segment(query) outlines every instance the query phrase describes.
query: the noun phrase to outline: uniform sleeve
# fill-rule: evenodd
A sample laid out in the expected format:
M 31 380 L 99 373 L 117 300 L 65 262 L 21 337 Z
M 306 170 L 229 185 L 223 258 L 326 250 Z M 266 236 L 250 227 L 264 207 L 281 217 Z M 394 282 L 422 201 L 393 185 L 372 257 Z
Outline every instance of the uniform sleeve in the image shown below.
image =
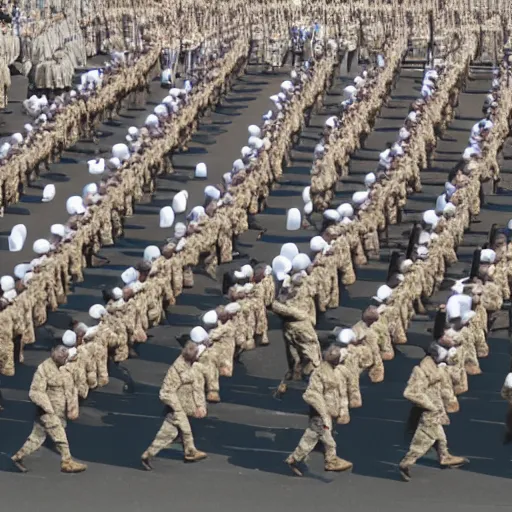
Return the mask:
M 309 320 L 308 314 L 298 308 L 294 307 L 288 303 L 284 304 L 278 301 L 274 301 L 271 307 L 273 312 L 278 315 L 285 318 L 291 318 L 296 321 L 302 321 Z
M 426 384 L 423 372 L 417 365 L 413 370 L 404 393 L 404 397 L 420 407 L 428 411 L 435 411 L 435 406 L 426 394 Z
M 181 380 L 178 373 L 174 367 L 171 367 L 168 371 L 165 378 L 159 394 L 159 397 L 162 402 L 171 408 L 176 412 L 181 412 L 182 408 L 177 392 L 181 384 Z
M 203 364 L 199 363 L 195 370 L 199 374 L 198 377 L 194 378 L 192 391 L 194 402 L 196 405 L 196 407 L 201 407 L 205 406 L 205 382 L 207 379 L 207 370 Z
M 457 398 L 453 386 L 451 377 L 445 372 L 443 374 L 441 390 L 441 395 L 443 402 L 446 411 L 451 413 L 459 411 L 459 406 Z
M 70 373 L 65 370 L 61 368 L 62 373 L 63 371 L 64 391 L 66 402 L 66 406 L 68 417 L 74 417 L 78 416 L 79 411 L 79 407 L 78 390 L 74 382 L 73 377 Z
M 318 369 L 312 375 L 307 389 L 303 395 L 303 398 L 305 402 L 316 410 L 323 420 L 326 425 L 328 425 L 331 419 L 324 399 L 324 387 L 320 372 Z
M 39 407 L 44 410 L 45 413 L 50 414 L 54 413 L 53 407 L 49 398 L 46 392 L 47 388 L 47 381 L 40 367 L 35 372 L 29 392 L 29 397 L 32 402 Z

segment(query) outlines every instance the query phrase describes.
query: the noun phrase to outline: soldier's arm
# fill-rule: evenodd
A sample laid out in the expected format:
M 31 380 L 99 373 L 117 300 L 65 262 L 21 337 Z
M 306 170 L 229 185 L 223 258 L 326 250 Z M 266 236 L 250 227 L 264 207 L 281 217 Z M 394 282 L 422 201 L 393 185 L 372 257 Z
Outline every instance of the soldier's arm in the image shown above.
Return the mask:
M 193 387 L 192 391 L 194 402 L 196 406 L 202 406 L 206 403 L 205 396 L 205 381 L 207 380 L 208 374 L 207 370 L 204 364 L 199 363 L 195 363 L 196 367 L 196 371 L 202 374 L 198 377 L 195 377 L 193 381 Z
M 435 411 L 435 407 L 431 400 L 426 395 L 427 382 L 423 372 L 419 367 L 415 367 L 407 384 L 407 386 L 404 392 L 404 397 L 420 407 L 428 411 Z
M 53 407 L 49 398 L 46 392 L 47 388 L 47 381 L 45 376 L 40 366 L 36 371 L 33 378 L 29 392 L 29 397 L 32 402 L 43 410 L 47 414 L 53 414 L 54 412 Z
M 459 406 L 458 400 L 455 394 L 453 385 L 452 380 L 449 375 L 445 372 L 443 372 L 442 384 L 441 389 L 441 395 L 443 402 L 445 408 L 447 412 L 451 413 L 458 412 Z
M 324 400 L 324 385 L 319 370 L 316 370 L 312 375 L 307 389 L 303 395 L 303 398 L 306 403 L 315 409 L 322 419 L 325 425 L 328 425 L 331 418 Z
M 77 418 L 79 413 L 79 408 L 78 391 L 75 385 L 72 375 L 61 367 L 60 371 L 63 372 L 64 388 L 64 392 L 66 400 L 67 408 L 67 413 L 68 419 L 72 420 Z
M 178 373 L 175 368 L 171 366 L 167 373 L 162 386 L 160 390 L 159 397 L 162 402 L 167 405 L 171 408 L 176 412 L 182 412 L 182 407 L 180 401 L 178 397 L 177 392 L 181 384 L 181 380 Z
M 360 369 L 364 369 L 368 368 L 372 366 L 374 362 L 373 360 L 373 356 L 371 348 L 368 344 L 364 344 L 359 347 L 358 354 L 358 363 Z
M 303 321 L 309 318 L 307 313 L 299 309 L 288 304 L 284 304 L 278 301 L 274 301 L 271 307 L 274 313 L 280 316 L 287 318 L 292 318 L 297 321 Z

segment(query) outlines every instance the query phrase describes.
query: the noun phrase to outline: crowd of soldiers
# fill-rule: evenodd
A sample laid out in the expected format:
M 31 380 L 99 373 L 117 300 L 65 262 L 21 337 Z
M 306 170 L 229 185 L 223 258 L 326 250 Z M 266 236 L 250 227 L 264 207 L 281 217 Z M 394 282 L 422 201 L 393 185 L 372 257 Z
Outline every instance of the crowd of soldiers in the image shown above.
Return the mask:
M 16 133 L 0 146 L 0 206 L 2 213 L 5 207 L 18 202 L 20 195 L 29 182 L 37 178 L 41 171 L 49 171 L 49 166 L 52 161 L 58 161 L 62 152 L 83 137 L 92 138 L 97 142 L 97 126 L 120 111 L 124 102 L 133 100 L 144 101 L 148 83 L 153 79 L 158 68 L 159 48 L 147 46 L 141 54 L 117 55 L 103 70 L 92 70 L 82 76 L 82 82 L 75 88 L 50 100 L 44 95 L 40 97 L 34 95 L 24 101 L 24 109 L 33 121 L 24 125 L 24 133 Z
M 327 227 L 321 235 L 311 239 L 310 249 L 316 255 L 313 261 L 291 244 L 286 244 L 274 262 L 274 269 L 283 283 L 276 302 L 272 306 L 273 311 L 283 317 L 285 339 L 290 355 L 290 369 L 285 379 L 301 379 L 304 374 L 311 374 L 304 400 L 310 407 L 310 424 L 297 448 L 286 461 L 296 474 L 302 474 L 301 463 L 320 440 L 325 446 L 325 470 L 347 470 L 353 464 L 337 457 L 332 432 L 333 419 L 342 424 L 349 422 L 348 408 L 362 405 L 358 382 L 360 373 L 367 368 L 371 382 L 381 382 L 385 376 L 382 361 L 393 358 L 393 344 L 406 343 L 405 331 L 413 314 L 425 312 L 422 301 L 430 297 L 443 281 L 446 266 L 457 262 L 456 249 L 465 231 L 479 211 L 482 182 L 498 180 L 497 156 L 509 132 L 510 100 L 508 63 L 494 72 L 493 84 L 484 108 L 486 117 L 473 126 L 468 148 L 464 152 L 460 163 L 448 177 L 446 192 L 438 198 L 435 209 L 425 211 L 420 224 L 413 229 L 406 254 L 393 253 L 387 283 L 378 289 L 374 305 L 364 311 L 360 322 L 351 329 L 335 329 L 336 343 L 328 348 L 321 363 L 319 342 L 315 331 L 316 307 L 321 311 L 338 305 L 337 277 L 329 272 L 330 265 L 321 261 L 331 257 L 337 263 L 336 253 L 338 239 L 333 240 Z M 456 283 L 453 294 L 439 313 L 434 331 L 434 341 L 425 359 L 414 369 L 404 394 L 414 405 L 410 426 L 413 436 L 410 450 L 399 465 L 403 480 L 410 480 L 410 467 L 435 444 L 441 466 L 459 467 L 468 461 L 463 458 L 449 454 L 443 426 L 449 423 L 448 414 L 459 410 L 456 396 L 468 390 L 467 376 L 481 373 L 477 358 L 487 357 L 489 350 L 486 340 L 494 315 L 510 296 L 509 282 L 510 264 L 506 258 L 507 234 L 493 229 L 488 247 L 476 251 L 470 276 Z M 427 104 L 441 91 L 441 69 L 426 71 L 422 89 L 423 102 Z M 352 205 L 342 205 L 343 212 L 326 210 L 328 224 L 345 220 L 351 225 L 363 222 L 352 215 L 357 204 L 356 192 Z M 381 155 L 380 171 L 391 175 L 392 169 L 386 165 L 389 153 Z M 373 248 L 365 244 L 361 235 L 362 256 L 369 257 Z M 407 119 L 418 123 L 418 112 L 413 104 Z M 503 396 L 510 400 L 510 376 L 503 389 Z M 347 267 L 346 261 L 336 269 L 343 272 Z M 357 254 L 353 252 L 355 264 L 360 265 Z M 398 138 L 402 141 L 410 139 L 401 133 Z M 283 380 L 281 392 L 286 390 Z
M 290 146 L 281 142 L 293 139 L 302 129 L 302 112 L 314 107 L 332 73 L 335 58 L 328 56 L 291 74 L 290 79 L 282 84 L 280 93 L 272 97 L 273 109 L 266 114 L 263 128 L 251 126 L 248 147 L 242 148 L 241 159 L 234 161 L 232 171 L 224 176 L 224 184 L 205 187 L 205 205 L 192 208 L 187 216 L 188 226 L 178 222 L 174 227 L 174 235 L 162 249 L 150 245 L 145 252 L 145 259 L 135 268 L 128 269 L 121 275 L 124 287 L 105 294 L 106 306 L 96 305 L 91 308 L 90 315 L 98 324 L 90 328 L 80 324 L 64 336 L 63 343 L 84 344 L 84 348 L 71 355 L 78 361 L 72 366 L 77 392 L 83 399 L 89 389 L 108 384 L 108 358 L 117 363 L 127 360 L 134 343 L 145 342 L 147 328 L 160 322 L 165 307 L 174 302 L 184 286 L 193 286 L 192 268 L 202 260 L 211 273 L 217 265 L 217 251 L 221 262 L 230 261 L 233 256 L 233 237 L 246 229 L 248 212 L 256 213 L 269 191 L 269 185 L 282 171 L 282 161 Z M 145 163 L 157 162 L 162 166 L 160 158 L 136 158 L 152 150 L 160 157 L 173 149 L 169 141 L 171 133 L 183 134 L 180 144 L 184 145 L 190 136 L 198 106 L 211 109 L 232 78 L 242 71 L 247 57 L 248 44 L 239 44 L 236 38 L 216 71 L 217 83 L 207 74 L 206 91 L 202 91 L 199 85 L 189 91 L 172 88 L 168 101 L 164 100 L 146 120 L 144 128 L 129 131 L 127 143 L 113 146 L 113 156 L 106 165 L 114 168 L 110 181 L 124 171 L 123 179 L 118 179 L 116 184 L 126 186 L 126 194 L 136 194 L 135 179 L 127 180 L 126 172 Z M 51 241 L 40 239 L 33 246 L 40 258 L 19 269 L 19 282 L 28 287 L 53 266 L 60 269 L 69 264 L 70 249 L 77 239 L 84 244 L 88 230 L 82 238 L 79 231 L 87 229 L 96 216 L 102 235 L 101 244 L 112 243 L 112 234 L 119 224 L 106 224 L 106 218 L 98 215 L 94 207 L 101 204 L 112 218 L 121 211 L 106 202 L 112 191 L 92 185 L 84 188 L 84 197 L 74 196 L 67 200 L 68 211 L 72 217 L 66 226 L 53 225 Z M 186 211 L 188 194 L 184 191 L 175 196 L 171 206 L 163 208 L 160 215 L 161 227 L 173 226 L 175 215 Z M 59 274 L 65 280 L 81 271 L 82 245 L 78 245 L 75 260 Z M 262 320 L 257 332 L 266 338 L 266 300 L 259 308 L 250 307 L 246 314 L 259 314 Z M 248 348 L 253 335 L 240 326 L 237 330 L 237 346 L 242 350 Z M 30 442 L 12 459 L 23 470 L 23 459 L 37 445 Z M 226 340 L 228 355 L 222 357 L 228 369 L 223 374 L 231 371 L 235 347 Z M 208 398 L 218 402 L 218 377 L 209 381 Z M 22 295 L 31 296 L 26 289 L 4 311 L 12 314 Z M 195 174 L 197 178 L 207 177 L 206 165 L 198 164 Z M 236 304 L 217 314 L 221 318 L 237 313 Z M 155 178 L 162 169 L 151 169 L 148 180 Z M 196 456 L 187 444 L 186 457 L 192 459 Z M 52 284 L 61 287 L 60 296 L 69 280 Z M 180 422 L 180 415 L 169 417 L 169 422 Z M 175 432 L 165 423 L 165 435 Z M 128 201 L 123 196 L 122 207 L 139 198 Z M 5 344 L 3 348 L 12 353 L 12 345 Z M 84 470 L 83 466 L 71 466 L 75 471 Z M 31 318 L 28 322 L 41 322 L 42 318 Z M 156 147 L 143 146 L 146 139 Z M 92 161 L 89 167 L 93 169 L 100 163 Z M 55 277 L 51 270 L 44 278 Z M 180 114 L 185 117 L 180 130 Z M 92 352 L 92 370 L 88 369 Z M 148 453 L 152 453 L 160 448 L 152 447 Z M 205 92 L 212 96 L 209 102 Z M 265 269 L 264 278 L 270 274 Z M 91 252 L 95 245 L 88 245 Z M 205 357 L 212 357 L 210 350 Z
M 336 341 L 323 353 L 315 330 L 317 313 L 339 304 L 339 279 L 347 286 L 355 281 L 354 269 L 379 253 L 381 237 L 388 225 L 398 223 L 408 194 L 421 190 L 420 171 L 427 166 L 437 138 L 451 120 L 478 41 L 473 34 L 456 37 L 452 54 L 442 63 L 434 63 L 425 73 L 420 98 L 413 103 L 397 141 L 380 154 L 379 168 L 365 177 L 365 189 L 335 210 L 329 208 L 337 180 L 346 170 L 348 159 L 368 133 L 391 88 L 406 43 L 402 33 L 386 44 L 376 61 L 346 89 L 340 115 L 327 120 L 322 139 L 316 148 L 311 185 L 303 194 L 306 218 L 315 210 L 323 212 L 322 232 L 310 240 L 311 255 L 300 253 L 294 244 L 286 244 L 271 264 L 246 265 L 227 276 L 222 286 L 231 303 L 204 314 L 201 325 L 192 328 L 179 358 L 170 367 L 159 394 L 168 409 L 160 430 L 141 458 L 144 469 L 151 469 L 151 459 L 181 436 L 186 461 L 201 461 L 207 455 L 196 448 L 188 417 L 204 418 L 208 403 L 220 402 L 219 376 L 231 376 L 234 362 L 243 352 L 268 343 L 267 308 L 282 317 L 289 367 L 277 393 L 286 393 L 287 381 L 309 379 L 304 399 L 310 408 L 310 422 L 298 446 L 286 461 L 296 475 L 302 475 L 301 464 L 319 441 L 325 445 L 325 470 L 346 471 L 353 464 L 337 456 L 332 423 L 348 424 L 350 408 L 361 407 L 360 374 L 367 369 L 373 383 L 384 380 L 384 361 L 394 358 L 393 344 L 406 343 L 405 331 L 414 313 L 424 311 L 423 302 L 440 286 L 447 265 L 456 262 L 456 249 L 466 228 L 479 212 L 482 182 L 499 180 L 498 154 L 509 131 L 508 120 L 512 107 L 507 64 L 496 70 L 483 121 L 476 124 L 460 164 L 448 178 L 446 191 L 413 231 L 406 254 L 393 255 L 387 280 L 355 326 L 333 332 Z M 201 263 L 213 277 L 219 263 L 230 262 L 237 253 L 236 237 L 248 228 L 260 229 L 253 216 L 263 209 L 273 183 L 278 179 L 301 130 L 331 84 L 339 55 L 336 41 L 316 44 L 312 55 L 281 84 L 281 91 L 270 98 L 272 107 L 263 117 L 262 126 L 249 126 L 249 141 L 220 185 L 205 187 L 205 204 L 187 209 L 188 195 L 184 189 L 159 213 L 162 228 L 174 227 L 174 234 L 162 248 L 148 246 L 140 263 L 122 273 L 122 285 L 104 293 L 105 303 L 92 306 L 88 312 L 94 325 L 75 322 L 35 374 L 29 395 L 39 412 L 28 440 L 11 459 L 21 471 L 27 471 L 23 460 L 41 446 L 48 434 L 61 454 L 63 472 L 82 472 L 87 466 L 72 459 L 65 431 L 66 421 L 78 417 L 80 400 L 109 381 L 109 363 L 119 364 L 133 355 L 133 345 L 146 342 L 148 328 L 157 324 L 184 287 L 194 286 L 192 268 Z M 91 159 L 88 172 L 104 176 L 99 184 L 86 185 L 82 195 L 68 198 L 69 222 L 51 227 L 51 237 L 34 242 L 35 261 L 18 265 L 14 276 L 1 277 L 0 370 L 8 376 L 14 373 L 14 339 L 20 335 L 22 345 L 35 342 L 34 328 L 46 321 L 46 310 L 64 302 L 72 281 L 81 281 L 83 265 L 92 265 L 100 247 L 112 244 L 123 232 L 123 222 L 145 190 L 153 191 L 157 175 L 172 172 L 171 152 L 178 148 L 185 149 L 200 116 L 208 113 L 244 69 L 250 52 L 250 36 L 243 25 L 226 37 L 197 82 L 186 81 L 182 88 L 174 87 L 141 128 L 130 127 L 124 144 L 115 144 L 110 160 Z M 404 395 L 417 407 L 411 423 L 414 435 L 410 450 L 399 466 L 403 479 L 410 479 L 410 466 L 436 443 L 441 465 L 458 467 L 467 461 L 449 453 L 443 427 L 458 408 L 457 395 L 467 391 L 467 376 L 479 373 L 478 358 L 487 356 L 488 318 L 510 297 L 507 237 L 495 229 L 487 247 L 476 253 L 469 284 L 456 283 L 453 295 L 439 313 L 429 354 L 413 371 Z M 90 130 L 130 92 L 143 89 L 160 51 L 149 47 L 132 68 L 125 65 L 100 77 L 94 73 L 76 93 L 57 97 L 51 105 L 37 98 L 28 100 L 26 109 L 37 114 L 36 126 L 1 150 L 6 167 L 19 160 L 49 131 L 48 156 L 9 169 L 23 184 L 39 162 L 52 158 L 77 137 L 80 128 Z M 27 237 L 23 225 L 18 225 L 9 238 L 13 250 L 19 250 Z M 286 222 L 290 230 L 301 228 L 301 212 L 290 211 Z M 201 163 L 195 169 L 195 178 L 207 178 L 207 167 Z M 7 177 L 3 197 L 17 201 L 19 190 L 7 192 Z M 502 395 L 509 398 L 512 378 L 507 378 Z M 176 216 L 189 211 L 185 222 L 174 223 Z M 122 85 L 133 69 L 133 81 Z M 102 93 L 111 84 L 111 95 Z

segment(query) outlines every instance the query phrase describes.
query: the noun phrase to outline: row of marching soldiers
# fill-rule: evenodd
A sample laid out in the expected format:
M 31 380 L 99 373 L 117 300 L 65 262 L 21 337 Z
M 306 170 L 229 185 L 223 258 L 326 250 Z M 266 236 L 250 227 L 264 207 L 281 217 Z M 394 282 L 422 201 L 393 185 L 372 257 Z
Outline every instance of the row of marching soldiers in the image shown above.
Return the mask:
M 132 127 L 128 130 L 127 144 L 115 144 L 112 149 L 112 158 L 106 162 L 100 158 L 88 162 L 90 174 L 102 177 L 100 182 L 87 184 L 80 196 L 71 196 L 65 204 L 70 217 L 67 223 L 52 225 L 50 238 L 35 240 L 34 251 L 39 256 L 29 263 L 20 263 L 14 271 L 19 280 L 12 295 L 2 295 L 0 302 L 0 313 L 3 328 L 0 343 L 0 374 L 13 375 L 15 370 L 14 355 L 14 339 L 20 335 L 22 347 L 35 341 L 35 328 L 47 322 L 47 308 L 55 310 L 69 292 L 71 283 L 83 280 L 84 265 L 95 266 L 99 247 L 113 244 L 115 239 L 122 235 L 124 218 L 132 215 L 134 205 L 148 188 L 153 191 L 158 172 L 169 171 L 167 164 L 172 151 L 187 144 L 196 123 L 196 118 L 216 104 L 224 91 L 229 89 L 231 82 L 244 69 L 246 46 L 233 32 L 231 41 L 234 46 L 208 67 L 207 79 L 190 89 L 172 89 L 164 104 L 155 106 L 156 113 L 147 117 L 145 126 L 139 129 Z M 10 250 L 20 251 L 28 236 L 25 225 L 16 225 L 9 237 Z M 169 249 L 169 260 L 177 252 Z M 176 283 L 179 279 L 177 270 L 173 272 Z M 121 331 L 117 326 L 114 330 L 118 338 Z M 173 288 L 172 292 L 181 293 L 177 286 Z M 192 241 L 187 249 L 193 250 Z
M 188 417 L 203 418 L 207 413 L 207 402 L 220 403 L 220 376 L 229 377 L 233 374 L 233 364 L 244 351 L 253 349 L 257 345 L 268 345 L 266 308 L 273 302 L 275 293 L 272 269 L 264 264 L 246 265 L 226 276 L 225 291 L 231 302 L 203 314 L 200 324 L 186 334 L 182 352 L 169 369 L 160 391 L 160 398 L 167 408 L 164 421 L 154 440 L 142 456 L 142 466 L 150 471 L 152 458 L 180 437 L 184 447 L 184 460 L 190 462 L 202 460 L 207 455 L 196 448 Z M 61 343 L 52 350 L 51 356 L 38 366 L 28 395 L 39 411 L 32 432 L 20 450 L 11 459 L 20 471 L 26 472 L 25 458 L 42 446 L 47 436 L 51 438 L 61 456 L 61 471 L 72 473 L 86 471 L 86 465 L 72 459 L 65 430 L 67 420 L 77 419 L 79 411 L 79 399 L 87 398 L 89 390 L 105 385 L 109 378 L 109 355 L 107 346 L 97 339 L 101 329 L 101 323 L 90 326 L 75 321 L 73 328 L 63 334 Z M 152 264 L 137 265 L 138 270 L 131 280 L 125 271 L 122 279 L 129 284 L 121 292 L 121 296 L 105 307 L 98 303 L 89 309 L 90 319 L 98 321 L 120 302 L 145 282 Z
M 154 69 L 158 62 L 158 49 L 146 46 L 141 55 L 133 53 L 116 57 L 102 69 L 92 70 L 82 75 L 82 82 L 77 87 L 50 100 L 44 95 L 39 98 L 34 95 L 23 102 L 24 112 L 33 119 L 24 126 L 24 133 L 15 133 L 0 148 L 0 165 L 3 170 L 1 187 L 0 208 L 18 202 L 21 190 L 27 183 L 36 178 L 43 167 L 47 172 L 51 162 L 58 162 L 63 151 L 74 144 L 81 137 L 91 137 L 97 142 L 97 124 L 119 112 L 127 95 L 133 93 L 138 99 L 138 103 L 145 99 L 147 82 L 153 78 Z
M 203 246 L 210 250 L 210 244 L 201 241 L 201 237 L 212 234 L 216 238 L 215 249 L 219 243 L 217 233 L 221 226 L 211 223 L 215 211 L 239 212 L 231 209 L 251 179 L 256 179 L 259 165 L 269 174 L 274 163 L 269 161 L 269 155 L 263 153 L 263 140 L 256 136 L 256 132 L 272 144 L 283 144 L 276 136 L 293 122 L 292 136 L 301 125 L 284 113 L 293 112 L 303 105 L 312 105 L 317 95 L 323 90 L 324 76 L 322 64 L 318 64 L 318 76 L 311 70 L 292 72 L 291 80 L 282 85 L 283 92 L 274 98 L 275 109 L 264 116 L 265 126 L 261 129 L 251 125 L 248 151 L 234 163 L 232 171 L 224 176 L 224 185 L 216 187 L 206 186 L 204 206 L 193 207 L 187 218 L 189 225 L 179 222 L 174 227 L 174 234 L 161 250 L 155 246 L 146 247 L 143 261 L 122 273 L 123 288 L 116 288 L 104 294 L 106 305 L 96 304 L 90 308 L 89 315 L 97 324 L 90 327 L 79 322 L 63 335 L 62 342 L 36 371 L 29 395 L 40 411 L 32 433 L 26 443 L 11 459 L 19 469 L 25 471 L 24 459 L 40 446 L 47 434 L 51 437 L 61 453 L 63 471 L 84 471 L 86 466 L 71 460 L 65 432 L 66 419 L 73 419 L 77 397 L 85 398 L 89 389 L 105 385 L 109 376 L 109 355 L 115 364 L 124 361 L 133 351 L 133 343 L 146 341 L 145 329 L 152 324 L 153 312 L 158 319 L 167 300 L 174 300 L 184 286 L 193 286 L 191 269 L 180 266 L 194 256 L 179 257 L 188 250 L 191 254 L 204 253 Z M 169 411 L 155 440 L 142 457 L 143 467 L 150 468 L 150 460 L 179 434 L 183 440 L 186 461 L 201 460 L 206 455 L 195 447 L 187 416 L 202 417 L 206 414 L 206 402 L 220 402 L 219 377 L 232 375 L 234 360 L 245 350 L 268 344 L 266 309 L 275 297 L 272 270 L 265 265 L 243 267 L 226 280 L 226 293 L 232 302 L 206 314 L 202 324 L 190 332 L 181 355 L 170 368 L 159 395 Z M 177 194 L 173 206 L 179 212 L 185 211 L 187 194 Z M 168 227 L 174 223 L 167 218 L 174 209 L 163 208 L 160 221 Z M 196 170 L 196 177 L 206 177 L 207 167 L 201 163 Z M 133 328 L 132 336 L 125 334 L 130 324 Z M 242 285 L 234 283 L 241 278 L 248 280 Z M 236 222 L 244 222 L 242 215 L 237 215 Z M 230 233 L 226 247 L 232 248 Z M 191 281 L 185 282 L 187 270 Z M 147 325 L 138 322 L 145 317 Z M 224 257 L 232 258 L 231 250 Z M 66 393 L 72 389 L 73 393 L 68 398 Z M 45 390 L 53 389 L 51 397 Z M 168 266 L 174 260 L 176 265 Z
M 325 266 L 314 275 L 316 267 L 326 255 L 333 254 L 333 245 L 323 237 L 312 238 L 310 247 L 317 255 L 313 264 L 306 255 L 295 254 L 284 246 L 281 255 L 291 260 L 291 266 L 279 261 L 278 270 L 285 274 L 291 271 L 291 285 L 285 286 L 284 301 L 273 304 L 273 310 L 284 319 L 285 339 L 298 354 L 297 380 L 307 371 L 311 376 L 304 398 L 311 411 L 309 425 L 297 448 L 286 460 L 295 474 L 302 475 L 302 462 L 320 440 L 325 446 L 325 470 L 349 470 L 353 464 L 337 457 L 335 443 L 332 436 L 333 420 L 342 424 L 349 422 L 349 408 L 361 406 L 361 397 L 358 387 L 360 373 L 367 368 L 371 382 L 380 382 L 385 374 L 382 361 L 393 357 L 393 347 L 383 342 L 390 338 L 395 343 L 405 343 L 407 324 L 413 313 L 425 313 L 422 301 L 429 297 L 442 282 L 446 266 L 456 261 L 455 250 L 472 217 L 478 213 L 478 178 L 484 181 L 492 178 L 485 172 L 471 176 L 486 161 L 493 167 L 500 140 L 509 132 L 502 115 L 496 115 L 498 105 L 494 101 L 485 112 L 487 116 L 472 133 L 470 147 L 446 184 L 444 194 L 437 199 L 436 210 L 425 211 L 420 225 L 413 229 L 406 255 L 395 253 L 390 264 L 387 283 L 379 288 L 374 305 L 365 310 L 360 321 L 351 329 L 335 330 L 336 343 L 328 348 L 320 363 L 320 347 L 315 330 L 315 294 L 320 307 L 326 290 L 333 290 L 331 280 L 336 281 Z M 404 394 L 414 405 L 410 425 L 414 434 L 410 449 L 399 465 L 402 478 L 409 481 L 411 466 L 435 444 L 441 465 L 455 468 L 465 464 L 468 460 L 449 454 L 443 426 L 449 422 L 448 413 L 458 411 L 457 395 L 467 391 L 467 376 L 481 373 L 478 358 L 488 356 L 487 334 L 495 314 L 510 295 L 508 278 L 509 264 L 503 262 L 507 241 L 506 237 L 493 233 L 488 247 L 476 251 L 467 289 L 462 280 L 453 287 L 454 294 L 438 314 L 433 342 L 425 359 L 414 369 Z M 499 126 L 493 137 L 489 137 L 488 122 L 492 119 Z M 509 99 L 501 97 L 504 112 L 509 109 Z M 337 304 L 338 300 L 327 292 L 329 300 Z

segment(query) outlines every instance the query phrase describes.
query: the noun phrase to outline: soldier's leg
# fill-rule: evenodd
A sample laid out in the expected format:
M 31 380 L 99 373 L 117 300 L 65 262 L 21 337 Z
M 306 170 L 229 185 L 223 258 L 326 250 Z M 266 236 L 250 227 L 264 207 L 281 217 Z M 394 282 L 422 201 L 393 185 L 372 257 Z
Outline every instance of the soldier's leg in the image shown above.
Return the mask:
M 206 273 L 213 279 L 216 279 L 216 274 L 218 265 L 217 250 L 215 245 L 211 252 L 204 260 L 204 265 Z
M 46 439 L 46 433 L 45 429 L 38 419 L 34 422 L 32 431 L 27 439 L 23 445 L 20 449 L 12 458 L 13 461 L 20 470 L 24 472 L 27 471 L 23 464 L 23 459 L 38 450 L 43 444 Z
M 151 444 L 141 456 L 141 460 L 144 467 L 149 470 L 152 469 L 149 463 L 149 459 L 155 457 L 161 450 L 166 449 L 175 441 L 179 434 L 179 431 L 177 427 L 174 423 L 174 415 L 170 413 L 166 415 L 166 416 L 160 428 Z
M 109 367 L 114 371 L 110 374 L 117 372 L 120 376 L 120 379 L 124 382 L 123 389 L 124 392 L 129 394 L 134 393 L 135 384 L 133 379 L 129 371 L 125 366 L 118 362 L 111 361 L 113 364 Z
M 296 475 L 302 476 L 302 472 L 298 466 L 314 449 L 320 439 L 321 430 L 323 430 L 322 419 L 315 417 L 309 420 L 309 424 L 300 440 L 298 445 L 292 454 L 285 461 Z
M 45 414 L 41 416 L 40 421 L 49 437 L 51 438 L 55 445 L 57 450 L 60 453 L 62 461 L 71 459 L 71 455 L 67 438 L 64 421 L 55 414 Z
M 326 471 L 345 471 L 352 468 L 353 464 L 337 456 L 336 451 L 336 443 L 332 434 L 332 423 L 329 423 L 328 428 L 323 427 L 320 436 L 320 441 L 323 445 L 324 449 L 325 464 L 324 467 Z
M 410 467 L 415 464 L 417 460 L 426 454 L 432 447 L 437 440 L 437 436 L 433 435 L 425 428 L 419 425 L 414 435 L 408 452 L 399 465 L 400 472 L 404 481 L 409 481 L 411 477 L 410 474 Z
M 469 461 L 462 457 L 454 456 L 449 453 L 447 441 L 446 434 L 442 425 L 438 425 L 435 427 L 433 427 L 432 434 L 436 436 L 436 448 L 438 455 L 439 461 L 442 466 L 452 467 L 459 467 L 467 463 Z
M 284 332 L 286 357 L 288 365 L 288 369 L 274 394 L 274 398 L 281 398 L 288 390 L 287 381 L 294 380 L 302 380 L 301 361 L 300 356 L 296 348 L 291 340 L 286 337 L 286 329 Z
M 197 449 L 195 445 L 191 427 L 188 417 L 183 413 L 174 416 L 174 424 L 178 429 L 183 443 L 184 451 L 184 460 L 187 462 L 195 462 L 206 458 L 207 454 Z

